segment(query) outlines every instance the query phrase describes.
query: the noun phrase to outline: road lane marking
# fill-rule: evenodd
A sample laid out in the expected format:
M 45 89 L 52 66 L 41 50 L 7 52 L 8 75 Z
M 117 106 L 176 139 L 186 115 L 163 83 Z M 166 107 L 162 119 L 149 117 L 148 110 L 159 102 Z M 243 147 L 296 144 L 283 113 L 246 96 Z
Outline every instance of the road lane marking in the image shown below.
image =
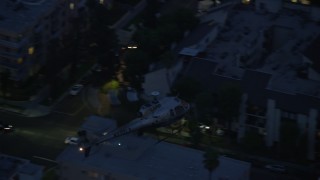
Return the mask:
M 37 156 L 31 156 L 34 158 L 43 160 L 51 162 L 57 163 L 57 161 L 43 157 Z

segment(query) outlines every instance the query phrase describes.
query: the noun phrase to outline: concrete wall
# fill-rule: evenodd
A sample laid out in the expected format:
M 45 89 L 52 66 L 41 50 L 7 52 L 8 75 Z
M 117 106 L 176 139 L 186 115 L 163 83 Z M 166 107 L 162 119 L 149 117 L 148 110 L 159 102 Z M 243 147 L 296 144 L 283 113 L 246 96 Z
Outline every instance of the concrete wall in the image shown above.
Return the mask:
M 268 98 L 267 104 L 266 123 L 266 133 L 267 133 L 265 137 L 266 145 L 268 147 L 272 147 L 274 142 L 279 141 L 279 137 L 280 131 L 279 133 L 281 121 L 281 112 L 280 110 L 276 108 L 276 104 L 275 100 L 269 99 Z
M 307 145 L 308 152 L 307 157 L 310 161 L 315 159 L 315 154 L 316 134 L 317 120 L 319 119 L 318 110 L 314 109 L 310 109 L 309 113 L 308 115 L 298 114 L 297 113 L 297 118 L 296 123 L 297 123 L 300 130 L 300 133 L 303 133 L 307 131 L 308 136 Z M 274 142 L 278 142 L 280 141 L 280 137 L 281 131 L 280 132 L 281 118 L 281 110 L 277 108 L 276 107 L 276 101 L 269 99 L 267 103 L 266 124 L 266 133 L 267 133 L 265 137 L 266 146 L 268 147 L 272 147 L 274 143 Z
M 245 133 L 245 122 L 247 118 L 247 114 L 246 112 L 247 106 L 247 102 L 248 96 L 247 94 L 243 94 L 241 100 L 241 102 L 239 110 L 239 117 L 238 130 L 238 134 L 237 139 L 238 143 L 240 143 L 242 139 L 243 137 L 244 139 Z
M 109 28 L 116 29 L 120 29 L 124 27 L 129 22 L 138 14 L 145 8 L 147 4 L 146 0 L 141 0 L 134 8 L 129 11 L 124 15 L 123 15 L 121 19 L 119 20 L 114 24 Z

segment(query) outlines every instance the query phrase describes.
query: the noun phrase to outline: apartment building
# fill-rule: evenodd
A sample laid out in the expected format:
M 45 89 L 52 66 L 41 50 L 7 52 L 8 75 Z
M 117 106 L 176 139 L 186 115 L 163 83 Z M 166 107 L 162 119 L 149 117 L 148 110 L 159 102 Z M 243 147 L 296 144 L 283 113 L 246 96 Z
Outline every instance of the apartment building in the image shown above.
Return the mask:
M 298 13 L 305 12 L 309 18 L 315 21 L 320 21 L 320 3 L 316 0 L 257 0 L 253 3 L 255 3 L 255 9 L 260 12 L 266 12 L 277 13 L 283 9 L 290 9 L 298 11 Z
M 10 72 L 10 79 L 11 79 L 18 83 L 22 82 L 39 72 L 40 68 L 45 64 L 47 48 L 49 40 L 53 38 L 59 38 L 67 31 L 70 26 L 69 19 L 78 15 L 78 12 L 82 9 L 85 4 L 85 0 L 8 0 L 4 0 L 0 2 L 0 72 Z
M 216 91 L 222 84 L 230 82 L 238 85 L 243 89 L 244 95 L 240 110 L 240 117 L 233 125 L 234 131 L 238 132 L 238 140 L 241 141 L 246 131 L 257 131 L 264 137 L 264 142 L 267 147 L 274 147 L 281 139 L 281 127 L 285 124 L 290 124 L 298 127 L 298 137 L 306 136 L 307 158 L 311 160 L 319 159 L 320 145 L 320 127 L 319 102 L 320 94 L 319 89 L 320 85 L 319 50 L 320 28 L 316 16 L 311 16 L 310 11 L 297 10 L 296 7 L 307 8 L 317 8 L 317 6 L 311 6 L 300 1 L 296 3 L 287 1 L 268 1 L 258 0 L 253 4 L 235 5 L 228 13 L 228 19 L 215 38 L 208 42 L 205 51 L 193 53 L 183 53 L 183 47 L 179 54 L 188 56 L 190 61 L 188 67 L 184 68 L 183 74 L 199 81 L 210 91 Z M 256 9 L 262 2 L 272 9 L 266 11 L 261 11 Z M 212 15 L 213 11 L 219 13 L 217 7 L 207 12 L 206 18 Z M 199 33 L 196 29 L 189 37 L 191 39 Z M 213 29 L 209 21 L 207 28 Z M 187 45 L 184 49 L 192 47 Z M 197 41 L 192 44 L 197 45 Z

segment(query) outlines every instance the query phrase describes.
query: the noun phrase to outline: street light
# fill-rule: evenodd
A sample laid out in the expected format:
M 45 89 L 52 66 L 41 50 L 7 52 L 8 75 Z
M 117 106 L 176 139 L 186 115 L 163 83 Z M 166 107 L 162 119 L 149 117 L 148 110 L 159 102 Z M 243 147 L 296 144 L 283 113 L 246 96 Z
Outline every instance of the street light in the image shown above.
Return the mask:
M 127 48 L 130 49 L 137 49 L 138 47 L 136 43 L 131 43 L 129 44 L 128 44 Z
M 129 45 L 128 48 L 131 49 L 136 49 L 138 47 L 135 45 Z

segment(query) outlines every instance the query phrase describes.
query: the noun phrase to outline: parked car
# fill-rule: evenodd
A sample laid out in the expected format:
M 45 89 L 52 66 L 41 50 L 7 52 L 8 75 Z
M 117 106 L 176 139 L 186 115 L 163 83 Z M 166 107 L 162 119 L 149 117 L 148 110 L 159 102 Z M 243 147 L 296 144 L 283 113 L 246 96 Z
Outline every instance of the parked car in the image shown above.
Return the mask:
M 216 135 L 220 136 L 224 136 L 224 130 L 221 129 L 217 129 L 216 131 Z
M 0 123 L 0 133 L 6 134 L 7 133 L 13 132 L 14 131 L 14 127 L 12 125 L 1 122 Z
M 70 144 L 77 145 L 79 140 L 79 138 L 77 137 L 67 137 L 64 142 L 66 144 Z
M 82 84 L 76 84 L 72 86 L 70 90 L 70 95 L 76 95 L 82 90 L 83 86 Z
M 285 173 L 287 171 L 285 166 L 281 165 L 266 165 L 265 168 L 271 171 L 281 173 Z

